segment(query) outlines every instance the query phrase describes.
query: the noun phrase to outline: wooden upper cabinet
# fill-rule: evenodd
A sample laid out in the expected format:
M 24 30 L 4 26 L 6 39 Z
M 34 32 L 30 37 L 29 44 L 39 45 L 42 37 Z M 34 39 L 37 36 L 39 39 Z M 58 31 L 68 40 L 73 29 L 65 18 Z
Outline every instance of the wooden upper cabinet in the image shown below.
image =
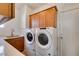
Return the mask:
M 40 18 L 39 23 L 40 28 L 45 28 L 46 27 L 45 22 L 46 17 L 45 19 L 45 17 L 46 11 L 41 12 L 38 14 L 40 14 Z
M 0 3 L 0 15 L 8 16 L 9 17 L 13 18 L 14 16 L 15 10 L 14 12 L 14 7 L 15 7 L 13 3 Z
M 46 17 L 46 27 L 56 27 L 56 21 L 57 23 L 56 18 L 56 9 L 55 8 L 51 8 L 47 10 L 46 11 L 46 15 L 45 13 Z
M 7 3 L 0 3 L 0 15 L 9 16 L 11 17 L 11 9 L 10 11 L 11 7 L 11 4 Z
M 31 28 L 34 28 L 39 27 L 39 14 L 35 14 L 31 16 L 30 17 L 30 22 L 29 20 L 30 24 L 29 22 Z
M 57 12 L 56 8 L 51 8 L 47 9 L 37 13 L 30 16 L 30 22 L 29 20 L 30 24 L 29 23 L 30 27 L 37 27 L 41 28 L 52 27 L 56 27 L 57 23 L 57 18 L 56 20 L 57 16 Z
M 15 4 L 13 3 L 11 4 L 12 8 L 11 6 L 12 10 L 11 13 L 12 11 L 12 18 L 15 18 Z

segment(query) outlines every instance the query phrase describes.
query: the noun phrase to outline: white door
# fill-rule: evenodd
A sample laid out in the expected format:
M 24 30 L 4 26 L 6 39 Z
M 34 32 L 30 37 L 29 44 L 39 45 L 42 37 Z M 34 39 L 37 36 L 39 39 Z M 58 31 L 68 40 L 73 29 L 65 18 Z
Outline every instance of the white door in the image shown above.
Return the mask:
M 58 37 L 59 35 L 58 40 L 58 55 L 63 55 L 68 56 L 72 55 L 70 56 L 74 55 L 78 55 L 79 57 L 79 9 L 75 9 L 75 10 L 66 11 L 59 14 L 58 15 Z

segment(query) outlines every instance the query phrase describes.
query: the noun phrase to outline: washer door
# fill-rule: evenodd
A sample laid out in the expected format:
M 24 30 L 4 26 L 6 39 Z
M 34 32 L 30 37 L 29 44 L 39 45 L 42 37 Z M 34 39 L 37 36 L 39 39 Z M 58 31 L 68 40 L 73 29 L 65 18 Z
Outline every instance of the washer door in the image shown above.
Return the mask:
M 33 39 L 33 37 L 32 33 L 28 32 L 27 35 L 27 39 L 30 43 Z
M 32 44 L 34 40 L 34 34 L 30 31 L 28 31 L 25 35 L 25 42 L 26 40 L 28 44 Z
M 52 38 L 50 34 L 47 30 L 40 30 L 38 34 L 37 33 L 37 37 L 36 42 L 39 47 L 47 49 L 51 46 L 52 42 Z

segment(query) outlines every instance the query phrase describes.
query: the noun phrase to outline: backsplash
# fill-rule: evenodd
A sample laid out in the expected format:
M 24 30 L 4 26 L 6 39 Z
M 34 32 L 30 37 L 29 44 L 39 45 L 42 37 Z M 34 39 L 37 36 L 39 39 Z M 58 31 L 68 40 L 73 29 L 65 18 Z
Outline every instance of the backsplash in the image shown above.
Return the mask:
M 0 36 L 10 36 L 11 35 L 11 31 L 13 28 L 14 32 L 14 35 L 21 35 L 21 31 L 19 27 L 18 26 L 16 19 L 15 18 L 9 21 L 4 24 L 3 23 L 4 27 L 0 28 Z

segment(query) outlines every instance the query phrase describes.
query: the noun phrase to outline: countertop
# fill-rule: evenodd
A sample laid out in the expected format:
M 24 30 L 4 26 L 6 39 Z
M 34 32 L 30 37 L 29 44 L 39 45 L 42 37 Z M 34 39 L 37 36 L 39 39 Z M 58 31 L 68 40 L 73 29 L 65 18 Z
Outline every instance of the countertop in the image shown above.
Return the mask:
M 5 41 L 5 46 L 4 53 L 5 51 L 5 56 L 23 56 L 25 55 L 20 52 L 15 48 L 11 45 Z
M 4 42 L 3 38 L 0 38 L 0 56 L 4 56 Z
M 0 49 L 1 47 L 0 53 L 4 52 L 3 53 L 2 55 L 7 56 L 25 56 L 15 48 L 8 43 L 4 40 L 6 37 L 0 37 Z
M 7 39 L 15 38 L 22 37 L 24 36 L 18 36 L 20 35 L 16 36 L 0 36 L 0 38 Z

